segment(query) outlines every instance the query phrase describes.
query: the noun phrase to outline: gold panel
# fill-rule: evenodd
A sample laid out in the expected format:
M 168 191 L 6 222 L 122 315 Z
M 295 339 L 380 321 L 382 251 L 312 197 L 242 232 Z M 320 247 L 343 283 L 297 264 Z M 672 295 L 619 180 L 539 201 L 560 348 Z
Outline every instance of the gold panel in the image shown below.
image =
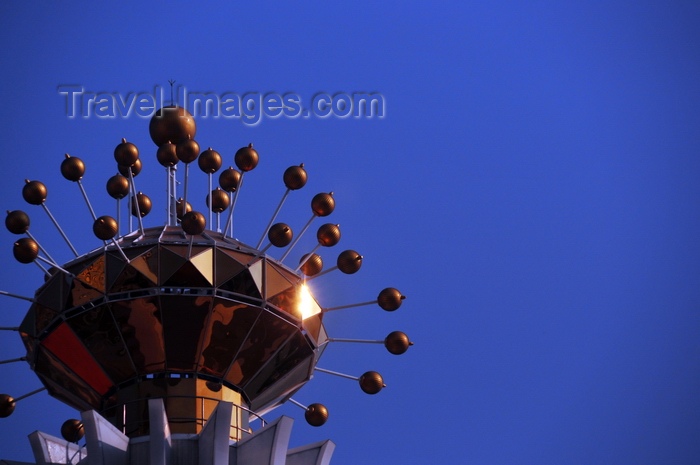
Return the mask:
M 217 248 L 215 255 L 215 286 L 220 286 L 245 270 L 246 266 L 242 264 L 221 249 Z
M 100 255 L 97 259 L 87 266 L 80 272 L 76 274 L 76 278 L 82 282 L 98 290 L 103 293 L 105 292 L 105 282 L 106 278 L 105 271 L 105 259 L 104 255 Z
M 137 270 L 150 281 L 152 282 L 154 286 L 158 284 L 158 249 L 154 247 L 131 259 L 129 265 Z
M 214 263 L 213 258 L 214 256 L 212 248 L 209 248 L 198 254 L 191 257 L 190 261 L 198 270 L 205 279 L 207 279 L 209 285 L 213 285 L 214 281 Z

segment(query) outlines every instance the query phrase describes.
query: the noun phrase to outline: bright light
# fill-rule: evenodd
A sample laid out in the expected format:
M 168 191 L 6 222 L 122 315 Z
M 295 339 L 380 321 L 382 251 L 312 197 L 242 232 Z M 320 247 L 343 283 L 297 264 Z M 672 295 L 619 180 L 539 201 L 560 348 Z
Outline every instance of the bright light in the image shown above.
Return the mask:
M 298 309 L 302 316 L 302 319 L 305 319 L 322 311 L 312 296 L 306 284 L 302 284 L 299 288 L 299 292 Z

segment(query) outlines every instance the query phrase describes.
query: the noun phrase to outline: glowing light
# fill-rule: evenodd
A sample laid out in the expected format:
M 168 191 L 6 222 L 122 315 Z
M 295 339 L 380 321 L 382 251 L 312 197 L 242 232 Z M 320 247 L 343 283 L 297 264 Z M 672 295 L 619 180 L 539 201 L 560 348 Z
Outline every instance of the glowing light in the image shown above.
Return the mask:
M 308 288 L 307 284 L 302 284 L 299 288 L 299 292 L 298 309 L 303 319 L 305 319 L 321 312 L 321 309 L 315 301 Z

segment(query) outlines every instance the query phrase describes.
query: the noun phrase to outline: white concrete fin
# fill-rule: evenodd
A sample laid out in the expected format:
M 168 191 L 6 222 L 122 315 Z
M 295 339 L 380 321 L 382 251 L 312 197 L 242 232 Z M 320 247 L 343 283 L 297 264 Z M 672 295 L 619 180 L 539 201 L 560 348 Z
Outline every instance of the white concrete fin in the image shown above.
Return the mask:
M 335 444 L 329 440 L 295 448 L 290 450 L 287 454 L 287 460 L 286 465 L 330 465 L 331 458 L 335 448 Z
M 37 465 L 62 464 L 66 464 L 75 465 L 87 456 L 87 452 L 84 448 L 80 448 L 77 444 L 69 442 L 63 439 L 55 437 L 39 431 L 35 431 L 28 436 Z
M 210 416 L 199 435 L 199 465 L 229 465 L 229 441 L 231 424 L 233 409 L 233 404 L 229 402 L 219 402 Z
M 170 464 L 171 450 L 172 449 L 171 436 L 167 416 L 162 398 L 148 399 L 150 438 L 149 452 L 150 460 L 150 465 L 166 465 Z
M 90 457 L 90 465 L 128 465 L 128 454 L 129 438 L 123 434 L 115 427 L 93 410 L 86 411 L 81 414 L 84 427 L 88 453 Z
M 229 465 L 286 465 L 286 458 L 289 441 L 293 424 L 293 419 L 283 416 L 273 422 L 232 446 L 230 454 L 235 455 L 235 459 L 230 461 Z

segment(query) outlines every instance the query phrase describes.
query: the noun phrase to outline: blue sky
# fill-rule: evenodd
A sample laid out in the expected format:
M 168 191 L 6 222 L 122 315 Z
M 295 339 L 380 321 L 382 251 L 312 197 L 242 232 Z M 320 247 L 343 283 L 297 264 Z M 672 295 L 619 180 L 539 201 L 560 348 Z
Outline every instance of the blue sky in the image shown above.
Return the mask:
M 220 151 L 229 165 L 236 149 L 253 141 L 261 154 L 260 166 L 247 175 L 237 208 L 238 239 L 255 244 L 284 190 L 280 177 L 286 167 L 304 162 L 310 182 L 286 202 L 282 216 L 299 229 L 309 217 L 309 199 L 317 192 L 334 190 L 338 207 L 329 219 L 342 225 L 343 237 L 338 247 L 320 252 L 329 264 L 342 249 L 355 248 L 366 257 L 359 274 L 319 277 L 316 295 L 324 307 L 373 299 L 382 287 L 396 286 L 408 297 L 401 309 L 391 314 L 370 306 L 327 315 L 331 336 L 380 339 L 395 328 L 406 332 L 417 343 L 404 356 L 392 356 L 378 346 L 334 344 L 318 366 L 357 375 L 369 369 L 381 371 L 389 387 L 374 397 L 363 394 L 353 382 L 320 373 L 294 398 L 302 403 L 323 402 L 332 416 L 322 429 L 306 426 L 301 409 L 288 405 L 277 411 L 296 418 L 293 446 L 331 437 L 337 444 L 333 465 L 428 463 L 515 464 L 688 464 L 700 461 L 700 246 L 699 242 L 700 6 L 692 1 L 522 2 L 394 2 L 334 5 L 310 1 L 292 5 L 165 2 L 74 5 L 3 2 L 0 57 L 3 181 L 1 195 L 4 210 L 24 209 L 33 217 L 31 230 L 59 261 L 70 260 L 70 252 L 38 207 L 25 205 L 20 194 L 24 178 L 44 180 L 50 190 L 47 204 L 82 253 L 100 245 L 89 233 L 90 219 L 77 188 L 59 176 L 64 152 L 82 158 L 88 167 L 84 183 L 98 214 L 114 214 L 114 202 L 103 189 L 107 178 L 116 172 L 112 152 L 123 136 L 139 146 L 145 169 L 136 186 L 159 200 L 165 187 L 145 118 L 69 118 L 58 85 L 77 85 L 94 92 L 148 92 L 172 79 L 192 90 L 217 93 L 296 93 L 307 101 L 317 93 L 379 92 L 386 98 L 385 118 L 265 118 L 255 127 L 234 119 L 198 119 L 197 142 Z M 62 421 L 77 414 L 43 393 L 19 403 L 14 416 L 0 421 L 0 458 L 31 460 L 26 434 L 38 429 L 57 435 Z M 39 268 L 14 262 L 11 250 L 15 236 L 2 230 L 0 289 L 29 296 L 43 282 Z M 17 396 L 40 386 L 26 364 L 0 365 L 0 390 Z M 27 309 L 22 301 L 4 298 L 0 326 L 18 325 Z M 23 355 L 16 333 L 0 333 L 2 359 Z M 198 172 L 191 192 L 205 192 L 205 177 Z M 147 226 L 163 223 L 157 212 L 146 218 Z

